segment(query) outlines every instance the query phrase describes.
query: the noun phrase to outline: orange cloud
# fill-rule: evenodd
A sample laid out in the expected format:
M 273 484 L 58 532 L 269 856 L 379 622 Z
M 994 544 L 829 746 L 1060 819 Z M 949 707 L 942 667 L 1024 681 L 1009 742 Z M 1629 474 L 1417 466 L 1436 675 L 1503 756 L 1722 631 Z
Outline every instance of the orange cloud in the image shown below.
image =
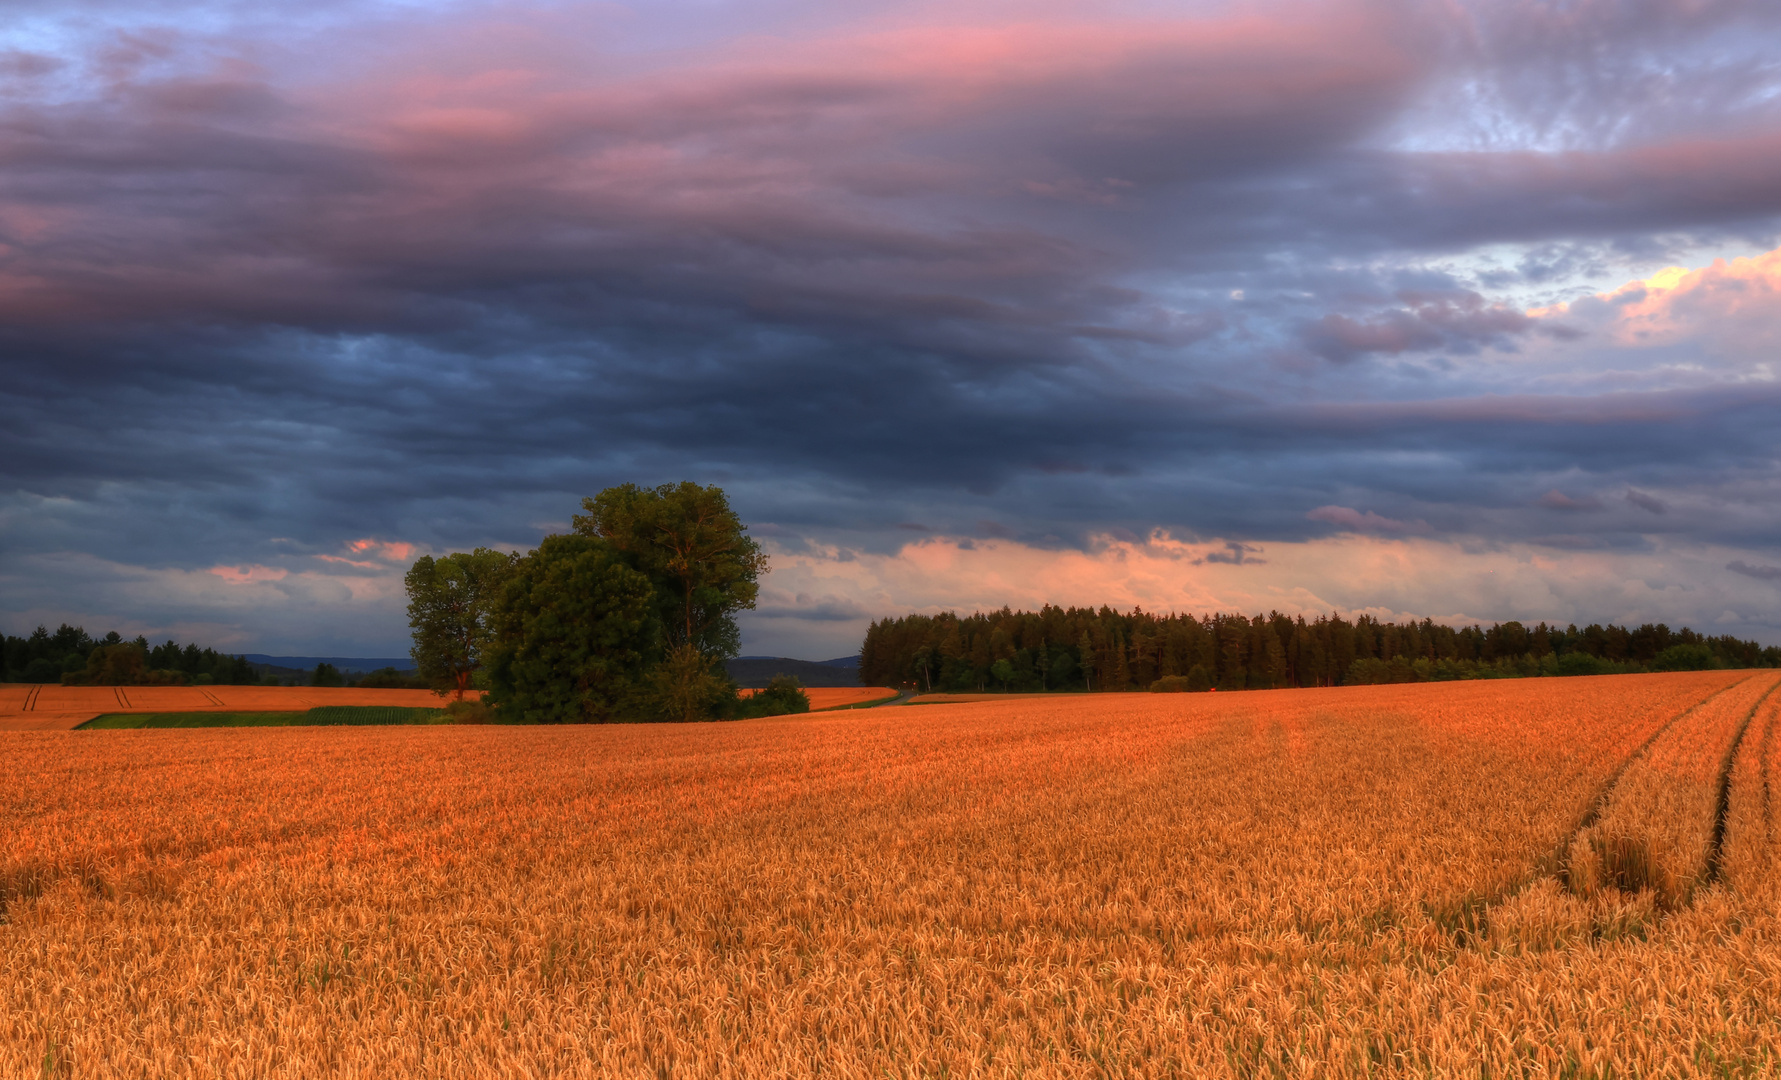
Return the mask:
M 1722 333 L 1734 323 L 1756 321 L 1772 325 L 1781 306 L 1781 248 L 1755 256 L 1715 260 L 1711 265 L 1697 269 L 1669 266 L 1646 278 L 1630 282 L 1610 292 L 1599 293 L 1583 301 L 1530 310 L 1528 315 L 1539 318 L 1604 309 L 1611 315 L 1613 340 L 1622 345 L 1649 345 L 1667 343 L 1697 332 Z
M 349 542 L 346 546 L 351 553 L 358 555 L 368 555 L 386 562 L 407 562 L 417 547 L 413 543 L 380 541 L 372 538 L 364 538 Z M 330 561 L 351 562 L 334 556 L 317 556 Z M 353 561 L 352 565 L 369 567 L 374 564 Z

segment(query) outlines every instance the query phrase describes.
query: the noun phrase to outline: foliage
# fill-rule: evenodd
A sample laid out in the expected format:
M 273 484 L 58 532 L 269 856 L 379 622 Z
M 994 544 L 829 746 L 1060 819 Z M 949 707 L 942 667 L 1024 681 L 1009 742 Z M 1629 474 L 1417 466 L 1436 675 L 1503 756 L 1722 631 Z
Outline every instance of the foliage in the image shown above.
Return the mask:
M 656 591 L 649 580 L 603 540 L 581 535 L 552 535 L 513 566 L 492 615 L 493 641 L 489 662 L 490 700 L 501 712 L 526 723 L 607 722 L 635 717 L 647 703 L 646 670 L 658 655 L 660 629 Z
M 736 688 L 716 659 L 701 652 L 692 643 L 684 642 L 673 647 L 650 674 L 651 704 L 655 719 L 686 723 L 705 721 L 733 712 L 737 705 Z
M 489 724 L 499 722 L 498 711 L 486 701 L 480 698 L 455 701 L 446 706 L 445 713 L 451 723 L 458 724 Z
M 739 714 L 744 718 L 757 718 L 810 712 L 811 702 L 797 678 L 781 674 L 771 679 L 767 687 L 742 700 L 739 709 Z
M 1191 680 L 1186 676 L 1178 675 L 1169 675 L 1152 682 L 1149 687 L 1151 693 L 1178 693 L 1189 692 L 1192 688 Z
M 320 662 L 312 674 L 309 686 L 316 687 L 340 687 L 345 685 L 345 679 L 334 665 L 324 662 Z
M 492 634 L 491 612 L 518 555 L 480 547 L 470 553 L 453 553 L 436 559 L 425 555 L 415 562 L 405 577 L 409 617 L 414 642 L 411 653 L 420 674 L 440 694 L 452 692 L 461 701 L 475 673 L 483 667 Z
M 136 685 L 145 681 L 146 665 L 146 653 L 131 642 L 96 646 L 86 659 L 84 670 L 65 674 L 62 682 L 69 685 L 98 685 L 121 686 Z
M 3 681 L 12 682 L 106 685 L 181 685 L 205 680 L 219 684 L 251 684 L 260 681 L 255 667 L 243 658 L 192 645 L 180 646 L 171 640 L 152 648 L 142 636 L 127 642 L 115 631 L 95 640 L 80 627 L 63 624 L 53 634 L 40 625 L 29 637 L 7 636 L 0 640 L 0 668 L 4 671 Z M 116 650 L 121 644 L 133 647 L 142 661 L 140 666 Z M 90 671 L 88 665 L 95 651 L 102 648 L 109 650 Z
M 393 667 L 383 667 L 367 673 L 351 684 L 359 688 L 372 689 L 426 689 L 431 686 L 428 681 L 417 674 L 410 675 L 400 671 Z
M 1701 642 L 1690 642 L 1670 646 L 1657 655 L 1650 666 L 1655 671 L 1693 671 L 1708 670 L 1725 666 L 1714 654 L 1709 646 Z
M 860 683 L 953 692 L 1069 690 L 1120 691 L 1147 687 L 1166 677 L 1204 675 L 1204 689 L 1228 690 L 1694 669 L 1702 666 L 1781 667 L 1781 648 L 1650 624 L 1635 628 L 1502 624 L 1453 628 L 1427 621 L 1396 624 L 1362 616 L 1351 621 L 1334 614 L 1317 617 L 1164 614 L 1047 606 L 1036 612 L 1003 610 L 969 615 L 912 615 L 872 622 L 861 648 Z
M 767 559 L 730 506 L 721 488 L 685 482 L 645 489 L 628 483 L 583 500 L 584 513 L 573 518 L 576 533 L 603 540 L 625 555 L 632 567 L 647 576 L 658 592 L 658 617 L 666 638 L 665 655 L 688 643 L 705 656 L 722 660 L 737 655 L 740 638 L 734 619 L 736 611 L 754 608 L 758 592 L 757 577 L 766 570 Z M 689 667 L 688 678 L 699 678 Z
M 82 730 L 235 727 L 372 726 L 440 724 L 448 721 L 448 713 L 437 709 L 383 706 L 325 706 L 302 711 L 213 711 L 105 714 L 79 726 Z

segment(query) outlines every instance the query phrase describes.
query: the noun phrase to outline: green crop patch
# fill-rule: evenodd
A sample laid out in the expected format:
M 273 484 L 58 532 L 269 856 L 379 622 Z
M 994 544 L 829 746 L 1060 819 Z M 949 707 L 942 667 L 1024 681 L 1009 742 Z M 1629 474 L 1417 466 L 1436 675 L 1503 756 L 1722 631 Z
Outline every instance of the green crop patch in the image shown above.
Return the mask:
M 387 726 L 450 723 L 449 715 L 437 709 L 382 706 L 325 706 L 303 711 L 124 713 L 105 714 L 81 725 L 80 730 L 171 728 L 305 726 Z

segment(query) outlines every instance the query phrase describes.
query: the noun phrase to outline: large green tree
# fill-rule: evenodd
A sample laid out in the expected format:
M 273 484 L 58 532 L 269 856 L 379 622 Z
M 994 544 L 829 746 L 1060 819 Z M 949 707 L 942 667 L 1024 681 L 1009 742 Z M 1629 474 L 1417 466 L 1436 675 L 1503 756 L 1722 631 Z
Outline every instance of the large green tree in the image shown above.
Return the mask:
M 460 701 L 483 663 L 493 636 L 490 614 L 519 556 L 481 547 L 470 553 L 454 553 L 439 557 L 424 556 L 415 562 L 405 577 L 410 625 L 413 631 L 412 655 L 421 676 L 440 693 L 454 692 Z
M 531 723 L 589 723 L 636 718 L 655 710 L 649 668 L 659 657 L 661 634 L 656 591 L 651 581 L 608 544 L 593 537 L 553 534 L 513 567 L 493 617 L 496 637 L 489 664 L 490 699 L 504 715 Z
M 686 482 L 644 488 L 628 483 L 583 500 L 585 514 L 574 517 L 576 533 L 608 543 L 653 583 L 663 638 L 662 660 L 652 673 L 655 713 L 665 719 L 692 722 L 735 713 L 738 704 L 734 686 L 720 662 L 739 653 L 740 637 L 734 614 L 755 607 L 758 576 L 767 569 L 767 558 L 728 503 L 722 488 Z
M 631 484 L 610 488 L 582 501 L 585 514 L 574 516 L 574 528 L 578 534 L 601 539 L 625 555 L 633 567 L 650 578 L 656 588 L 668 653 L 688 644 L 706 658 L 720 660 L 736 656 L 741 641 L 734 617 L 737 611 L 754 608 L 758 592 L 757 577 L 767 569 L 767 558 L 728 503 L 722 488 L 684 482 L 646 488 Z

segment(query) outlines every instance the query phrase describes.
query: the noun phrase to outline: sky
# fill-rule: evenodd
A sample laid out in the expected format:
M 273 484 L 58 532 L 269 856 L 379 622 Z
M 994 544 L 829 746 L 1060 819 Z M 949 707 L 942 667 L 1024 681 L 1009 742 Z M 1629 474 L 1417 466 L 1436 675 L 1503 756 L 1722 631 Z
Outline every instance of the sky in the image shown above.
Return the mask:
M 400 576 L 414 557 L 486 545 L 526 551 L 607 485 L 719 484 L 772 558 L 756 610 L 742 616 L 744 653 L 821 659 L 855 652 L 869 620 L 919 611 L 1100 603 L 1150 610 L 1368 614 L 1449 622 L 1665 623 L 1781 644 L 1781 7 L 1770 0 L 1312 0 L 1201 2 L 654 0 L 650 3 L 325 0 L 11 0 L 0 33 L 0 631 L 63 623 L 272 654 L 396 656 L 409 646 Z

